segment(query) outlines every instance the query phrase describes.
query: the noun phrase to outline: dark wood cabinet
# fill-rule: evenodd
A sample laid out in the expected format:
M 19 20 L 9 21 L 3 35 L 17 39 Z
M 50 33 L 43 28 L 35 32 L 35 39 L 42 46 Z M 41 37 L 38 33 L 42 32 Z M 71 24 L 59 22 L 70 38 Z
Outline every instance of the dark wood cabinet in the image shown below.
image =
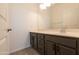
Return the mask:
M 30 33 L 30 39 L 31 47 L 32 47 L 37 50 L 37 34 L 35 33 Z
M 45 52 L 44 48 L 45 44 L 44 46 L 44 36 L 42 34 L 38 34 L 38 45 L 37 43 L 38 47 L 38 50 L 41 55 L 44 55 L 44 50 Z
M 79 39 L 77 38 L 67 37 L 56 35 L 49 35 L 45 34 L 41 33 L 43 34 L 39 33 L 35 33 L 31 32 L 30 35 L 30 37 L 31 41 L 30 39 L 31 46 L 35 49 L 42 55 L 75 55 L 79 54 Z
M 53 42 L 51 41 L 46 40 L 45 43 L 45 54 L 48 55 L 76 55 L 76 49 L 71 48 L 64 46 L 61 45 Z
M 51 42 L 47 40 L 45 40 L 45 54 L 48 55 L 55 55 L 56 53 L 56 52 L 55 49 L 56 51 L 55 43 Z
M 38 50 L 40 54 L 44 55 L 44 40 L 40 39 L 38 39 Z
M 56 45 L 56 54 L 59 55 L 76 55 L 76 49 L 69 48 L 61 45 Z

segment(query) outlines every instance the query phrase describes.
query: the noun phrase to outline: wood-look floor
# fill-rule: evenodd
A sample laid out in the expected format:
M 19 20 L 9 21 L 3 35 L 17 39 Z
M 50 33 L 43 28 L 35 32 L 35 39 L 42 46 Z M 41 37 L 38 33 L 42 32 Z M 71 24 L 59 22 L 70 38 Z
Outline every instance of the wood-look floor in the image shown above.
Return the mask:
M 32 48 L 27 48 L 22 50 L 9 54 L 12 55 L 39 55 L 39 53 L 35 50 Z

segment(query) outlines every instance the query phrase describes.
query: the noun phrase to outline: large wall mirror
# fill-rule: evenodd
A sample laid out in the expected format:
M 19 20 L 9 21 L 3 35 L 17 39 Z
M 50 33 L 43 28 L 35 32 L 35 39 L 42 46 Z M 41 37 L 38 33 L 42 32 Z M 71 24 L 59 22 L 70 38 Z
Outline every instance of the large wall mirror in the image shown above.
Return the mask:
M 56 3 L 56 4 L 51 4 L 51 6 L 46 8 L 46 9 L 43 10 L 39 9 L 39 12 L 42 16 L 41 15 L 42 19 L 39 19 L 40 21 L 39 21 L 39 28 L 41 28 L 40 24 L 41 25 L 41 22 L 42 22 L 42 25 L 47 26 L 47 29 L 55 29 L 56 28 L 56 29 L 67 28 L 67 29 L 78 29 L 79 28 L 79 4 L 78 3 Z M 41 20 L 43 20 L 41 21 Z M 43 22 L 42 21 L 43 21 Z

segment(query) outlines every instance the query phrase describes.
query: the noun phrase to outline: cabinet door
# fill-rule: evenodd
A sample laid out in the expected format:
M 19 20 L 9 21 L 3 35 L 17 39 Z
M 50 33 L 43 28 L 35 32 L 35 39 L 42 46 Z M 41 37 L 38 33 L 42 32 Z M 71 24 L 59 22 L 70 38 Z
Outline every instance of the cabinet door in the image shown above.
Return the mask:
M 55 49 L 56 51 L 55 45 L 56 44 L 47 40 L 45 40 L 45 54 L 48 55 L 55 55 L 56 54 Z
M 30 39 L 31 46 L 35 49 L 37 49 L 37 38 L 36 34 L 31 34 L 30 37 L 31 41 Z
M 65 47 L 61 45 L 57 45 L 56 48 L 56 54 L 59 55 L 75 55 L 76 54 L 76 50 L 71 48 Z
M 40 54 L 44 55 L 44 40 L 43 39 L 39 39 L 38 37 L 38 50 Z

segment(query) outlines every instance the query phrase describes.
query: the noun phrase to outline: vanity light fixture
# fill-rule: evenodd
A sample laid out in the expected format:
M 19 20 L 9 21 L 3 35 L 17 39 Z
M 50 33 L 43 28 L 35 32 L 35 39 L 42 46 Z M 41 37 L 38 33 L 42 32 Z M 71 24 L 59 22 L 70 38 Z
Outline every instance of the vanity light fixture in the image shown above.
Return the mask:
M 44 9 L 48 8 L 43 4 L 40 4 L 40 9 L 44 10 Z
M 54 3 L 43 3 L 41 4 L 40 5 L 40 9 L 43 10 L 48 9 L 46 8 L 51 6 L 51 4 L 56 4 Z
M 40 9 L 44 10 L 48 8 L 46 7 L 50 7 L 51 5 L 51 3 L 43 3 L 41 4 L 40 5 Z
M 43 4 L 47 7 L 50 7 L 51 5 L 51 3 L 45 3 Z

